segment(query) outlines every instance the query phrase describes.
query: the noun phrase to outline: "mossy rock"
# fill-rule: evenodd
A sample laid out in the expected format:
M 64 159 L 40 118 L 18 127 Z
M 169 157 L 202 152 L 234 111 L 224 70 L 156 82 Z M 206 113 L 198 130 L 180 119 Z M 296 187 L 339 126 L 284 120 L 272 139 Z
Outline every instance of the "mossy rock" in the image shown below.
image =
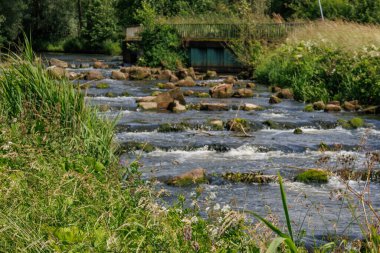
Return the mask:
M 265 175 L 264 176 L 262 172 L 244 172 L 246 173 L 238 172 L 228 172 L 222 175 L 222 177 L 226 180 L 237 183 L 237 182 L 248 183 L 254 183 L 265 184 L 277 181 L 277 176 L 271 175 Z
M 356 117 L 351 119 L 350 118 L 349 123 L 352 127 L 356 129 L 357 128 L 363 127 L 364 125 L 364 120 L 362 118 Z
M 201 98 L 210 98 L 210 94 L 205 92 L 199 92 L 194 94 L 196 95 L 194 96 Z
M 132 96 L 126 91 L 122 93 L 121 92 L 121 96 L 128 97 Z
M 188 127 L 189 129 L 189 124 L 187 123 L 182 122 L 178 124 L 174 124 L 166 123 L 160 125 L 157 131 L 160 132 L 178 132 L 185 131 Z
M 295 178 L 296 181 L 306 183 L 328 183 L 329 175 L 329 174 L 327 171 L 319 169 L 311 169 L 297 175 Z
M 124 152 L 134 152 L 132 151 L 140 150 L 148 153 L 151 152 L 155 151 L 156 149 L 153 145 L 149 143 L 139 142 L 130 142 L 123 144 L 121 148 Z
M 341 126 L 346 129 L 356 129 L 364 126 L 365 123 L 363 119 L 358 117 L 356 117 L 347 121 L 347 120 L 342 119 L 338 119 L 337 122 L 338 125 Z
M 163 92 L 160 91 L 156 91 L 152 92 L 151 96 L 157 96 Z
M 305 106 L 304 109 L 305 112 L 313 112 L 314 111 L 314 107 L 313 104 L 309 104 Z
M 296 134 L 303 134 L 303 133 L 302 129 L 298 128 L 296 128 L 293 133 Z
M 118 96 L 114 93 L 112 92 L 108 92 L 104 95 L 107 97 L 113 98 Z
M 245 132 L 250 130 L 250 126 L 248 121 L 246 119 L 240 118 L 230 119 L 226 124 L 227 130 L 241 132 Z
M 281 128 L 279 124 L 278 123 L 271 120 L 267 120 L 262 123 L 272 129 L 279 129 Z
M 94 86 L 98 89 L 106 89 L 110 88 L 110 85 L 107 83 L 99 83 Z
M 211 127 L 212 130 L 216 131 L 220 131 L 224 129 L 224 124 L 222 120 L 219 120 L 215 119 L 213 120 L 209 120 L 207 124 Z
M 186 172 L 182 174 L 168 180 L 165 182 L 169 185 L 180 187 L 184 187 L 196 184 L 208 183 L 208 180 L 206 176 L 206 170 L 201 168 L 197 168 L 188 172 Z

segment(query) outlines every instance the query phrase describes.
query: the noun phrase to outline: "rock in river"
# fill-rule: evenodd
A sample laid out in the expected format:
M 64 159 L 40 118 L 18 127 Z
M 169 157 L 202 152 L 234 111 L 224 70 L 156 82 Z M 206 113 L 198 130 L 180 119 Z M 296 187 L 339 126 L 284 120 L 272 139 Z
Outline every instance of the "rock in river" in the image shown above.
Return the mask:
M 209 91 L 211 97 L 216 98 L 231 98 L 234 93 L 233 89 L 233 85 L 231 84 L 221 84 L 211 88 Z
M 197 168 L 190 171 L 184 173 L 168 180 L 167 181 L 166 183 L 170 185 L 177 186 L 186 186 L 194 184 L 204 183 L 207 182 L 206 174 L 206 170 L 202 168 Z

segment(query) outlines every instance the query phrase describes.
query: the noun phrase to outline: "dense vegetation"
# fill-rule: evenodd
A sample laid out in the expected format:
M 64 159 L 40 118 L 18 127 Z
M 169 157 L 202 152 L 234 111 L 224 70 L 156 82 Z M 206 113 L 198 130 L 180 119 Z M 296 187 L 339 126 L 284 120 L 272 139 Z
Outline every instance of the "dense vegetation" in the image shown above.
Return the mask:
M 265 22 L 271 22 L 268 18 L 275 13 L 289 20 L 300 18 L 315 19 L 320 18 L 318 0 L 299 1 L 291 0 L 193 0 L 189 1 L 179 0 L 162 0 L 158 1 L 148 0 L 57 0 L 53 1 L 45 0 L 0 0 L 0 44 L 8 45 L 9 42 L 17 41 L 22 31 L 30 34 L 34 40 L 34 47 L 38 49 L 75 51 L 76 50 L 101 50 L 116 54 L 120 53 L 119 39 L 123 37 L 124 28 L 129 25 L 141 24 L 141 13 L 148 5 L 155 14 L 155 20 L 164 19 L 169 19 L 173 21 L 198 22 L 204 20 L 208 22 L 228 22 L 235 17 L 239 21 L 250 13 L 249 20 Z M 343 19 L 361 22 L 380 23 L 380 1 L 362 0 L 322 0 L 326 19 Z
M 333 100 L 345 101 L 358 100 L 364 104 L 380 104 L 380 53 L 379 49 L 380 43 L 380 30 L 376 27 L 370 27 L 348 23 L 339 23 L 329 22 L 327 23 L 315 24 L 300 30 L 283 45 L 263 56 L 258 62 L 255 74 L 259 81 L 283 87 L 291 87 L 294 92 L 295 98 L 302 101 L 313 102 L 321 100 L 325 102 Z

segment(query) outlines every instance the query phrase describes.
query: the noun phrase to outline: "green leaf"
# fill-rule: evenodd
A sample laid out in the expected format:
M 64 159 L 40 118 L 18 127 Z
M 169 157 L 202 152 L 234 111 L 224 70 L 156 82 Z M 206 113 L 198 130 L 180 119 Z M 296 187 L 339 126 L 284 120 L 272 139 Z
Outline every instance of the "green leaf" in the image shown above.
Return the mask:
M 250 213 L 256 218 L 261 221 L 275 233 L 281 237 L 285 238 L 289 238 L 289 236 L 284 233 L 278 228 L 270 222 L 264 218 L 262 217 L 258 214 L 252 211 L 247 211 Z
M 290 218 L 287 205 L 286 193 L 285 192 L 282 181 L 282 178 L 278 172 L 278 174 L 280 187 L 282 202 L 285 215 L 286 220 L 289 233 L 291 239 L 294 241 L 293 235 Z

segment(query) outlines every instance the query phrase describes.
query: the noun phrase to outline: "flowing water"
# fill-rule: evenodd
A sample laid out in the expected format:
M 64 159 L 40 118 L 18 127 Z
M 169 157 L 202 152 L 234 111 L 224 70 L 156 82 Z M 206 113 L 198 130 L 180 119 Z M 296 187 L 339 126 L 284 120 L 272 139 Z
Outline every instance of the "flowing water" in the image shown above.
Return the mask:
M 290 212 L 296 231 L 305 230 L 312 239 L 328 235 L 346 235 L 353 238 L 362 236 L 359 227 L 352 217 L 346 201 L 342 201 L 333 192 L 346 187 L 337 177 L 332 177 L 327 184 L 307 184 L 294 182 L 293 178 L 303 169 L 314 168 L 337 168 L 341 156 L 351 156 L 355 158 L 354 168 L 365 168 L 366 152 L 380 150 L 380 117 L 359 115 L 365 119 L 366 127 L 353 130 L 347 130 L 336 126 L 337 119 L 351 119 L 357 114 L 345 112 L 337 113 L 314 112 L 308 113 L 303 111 L 305 104 L 290 100 L 284 100 L 281 104 L 271 105 L 268 102 L 270 94 L 267 87 L 259 85 L 255 90 L 255 98 L 241 98 L 219 99 L 186 97 L 187 103 L 197 103 L 202 101 L 227 103 L 232 110 L 219 112 L 190 110 L 180 114 L 145 111 L 138 110 L 135 98 L 149 95 L 158 89 L 154 86 L 158 81 L 117 81 L 108 79 L 93 83 L 105 82 L 110 85 L 110 89 L 97 89 L 93 86 L 86 91 L 88 103 L 92 105 L 109 105 L 112 110 L 100 114 L 110 118 L 119 117 L 116 138 L 122 145 L 133 142 L 148 143 L 156 147 L 155 151 L 148 153 L 139 151 L 121 155 L 121 163 L 128 163 L 138 158 L 142 165 L 141 170 L 143 178 L 149 180 L 153 178 L 166 178 L 200 167 L 206 169 L 211 178 L 210 183 L 202 185 L 204 189 L 199 201 L 202 208 L 218 203 L 222 206 L 227 204 L 237 209 L 253 210 L 263 215 L 273 212 L 283 219 L 281 199 L 278 183 L 258 184 L 230 183 L 219 176 L 226 172 L 244 172 L 259 171 L 267 175 L 277 175 L 278 171 L 285 179 L 285 186 L 288 197 Z M 249 121 L 252 129 L 249 137 L 229 131 L 211 131 L 206 128 L 207 122 L 212 119 L 219 119 L 225 121 L 236 117 L 244 118 Z M 120 64 L 119 59 L 101 56 L 63 55 L 46 55 L 47 58 L 56 57 L 78 65 L 78 61 L 86 62 L 93 58 L 101 59 L 115 65 Z M 159 183 L 156 187 L 165 189 L 172 194 L 165 201 L 174 201 L 179 194 L 183 194 L 189 199 L 196 186 L 182 188 L 174 187 Z M 165 123 L 186 123 L 187 130 L 174 132 L 157 132 L 160 125 Z M 370 184 L 371 198 L 376 209 L 380 211 L 380 182 Z M 265 110 L 249 112 L 234 110 L 241 103 L 252 103 L 265 107 Z M 318 150 L 321 142 L 331 146 L 339 144 L 339 150 L 322 152 Z M 271 120 L 279 124 L 279 129 L 270 129 L 262 123 L 267 120 Z M 119 95 L 127 91 L 131 97 L 118 96 L 113 98 L 104 96 L 108 91 Z M 354 190 L 364 188 L 364 182 L 349 181 Z M 185 88 L 190 90 L 208 92 L 209 86 Z M 292 133 L 297 126 L 303 130 L 303 134 L 297 135 Z M 320 164 L 320 157 L 330 157 L 326 163 Z M 109 78 L 111 70 L 102 70 L 105 76 Z M 88 69 L 71 69 L 70 71 L 88 71 Z

